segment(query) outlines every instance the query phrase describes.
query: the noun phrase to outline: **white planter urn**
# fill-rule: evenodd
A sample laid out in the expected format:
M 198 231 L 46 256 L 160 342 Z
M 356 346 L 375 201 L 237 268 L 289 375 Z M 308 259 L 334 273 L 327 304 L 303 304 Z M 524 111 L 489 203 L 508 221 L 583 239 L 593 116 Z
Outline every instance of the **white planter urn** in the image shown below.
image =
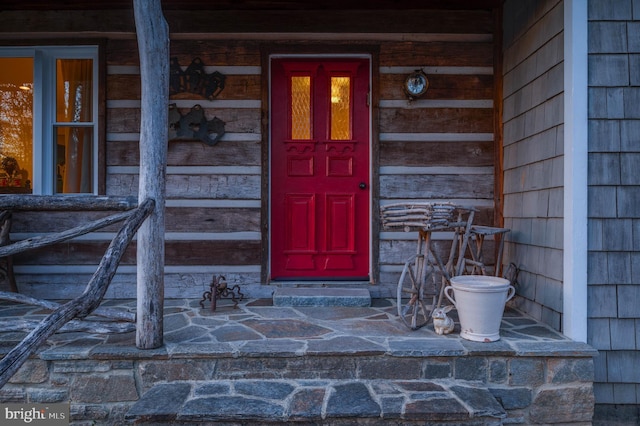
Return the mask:
M 506 302 L 515 295 L 515 289 L 507 279 L 497 277 L 478 275 L 462 275 L 450 278 L 451 285 L 445 288 L 445 295 L 455 306 L 458 312 L 461 329 L 460 336 L 465 339 L 480 342 L 492 342 L 500 339 L 499 330 Z

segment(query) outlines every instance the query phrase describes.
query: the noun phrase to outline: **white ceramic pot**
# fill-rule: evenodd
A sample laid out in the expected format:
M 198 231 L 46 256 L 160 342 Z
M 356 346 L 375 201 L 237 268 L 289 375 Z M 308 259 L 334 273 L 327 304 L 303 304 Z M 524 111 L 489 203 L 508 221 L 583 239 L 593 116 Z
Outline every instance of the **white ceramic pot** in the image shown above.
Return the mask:
M 515 294 L 515 289 L 507 279 L 497 277 L 478 275 L 463 275 L 450 278 L 451 286 L 445 287 L 445 295 L 455 306 L 458 312 L 461 329 L 460 336 L 468 340 L 480 342 L 492 342 L 500 339 L 499 331 L 505 305 Z

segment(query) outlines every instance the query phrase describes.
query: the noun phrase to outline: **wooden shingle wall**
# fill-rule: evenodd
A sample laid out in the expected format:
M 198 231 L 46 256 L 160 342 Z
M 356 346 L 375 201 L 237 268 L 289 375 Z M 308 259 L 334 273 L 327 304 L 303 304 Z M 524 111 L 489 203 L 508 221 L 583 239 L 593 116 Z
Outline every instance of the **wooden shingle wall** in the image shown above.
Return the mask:
M 534 317 L 560 330 L 562 306 L 563 167 L 563 2 L 556 0 L 533 2 L 510 1 L 505 4 L 504 16 L 510 16 L 505 20 L 503 69 L 504 77 L 504 223 L 511 231 L 507 237 L 506 258 L 520 268 L 517 291 L 519 307 Z
M 640 269 L 640 176 L 638 172 L 640 165 L 640 1 L 625 0 L 613 2 L 613 7 L 607 2 L 589 1 L 589 214 L 588 325 L 589 343 L 599 350 L 599 356 L 595 358 L 595 377 L 594 388 L 597 404 L 614 404 L 621 406 L 640 403 Z
M 321 12 L 311 25 L 314 32 L 253 34 L 247 31 L 258 15 L 239 13 L 216 26 L 215 11 L 191 13 L 187 22 L 182 11 L 166 12 L 172 33 L 171 52 L 185 68 L 195 58 L 200 58 L 209 72 L 219 71 L 227 76 L 225 89 L 212 101 L 184 93 L 171 99 L 184 114 L 197 104 L 203 107 L 208 118 L 218 117 L 226 123 L 224 138 L 216 146 L 208 146 L 199 141 L 169 141 L 167 178 L 166 297 L 200 297 L 214 274 L 224 274 L 228 282 L 241 285 L 251 297 L 269 296 L 271 289 L 263 285 L 266 256 L 264 233 L 268 228 L 267 193 L 268 171 L 264 153 L 269 139 L 264 130 L 264 120 L 268 117 L 263 74 L 267 72 L 263 59 L 271 46 L 295 46 L 295 51 L 356 52 L 361 44 L 364 52 L 376 52 L 372 93 L 373 149 L 374 205 L 407 200 L 438 200 L 455 201 L 480 208 L 478 223 L 493 225 L 494 211 L 494 17 L 491 11 L 410 12 L 366 11 L 367 19 L 349 26 L 356 11 L 338 12 L 327 25 L 318 24 L 320 17 L 332 18 L 331 12 Z M 96 24 L 77 23 L 94 31 L 91 36 L 105 39 L 106 77 L 106 193 L 110 195 L 133 195 L 137 194 L 140 91 L 137 46 L 130 24 L 105 13 L 106 21 L 99 21 L 100 13 L 83 14 Z M 115 229 L 111 229 L 15 259 L 23 292 L 53 298 L 77 294 L 85 285 Z M 374 296 L 392 296 L 403 261 L 414 253 L 416 234 L 381 230 L 373 236 L 376 269 L 372 275 L 376 285 L 371 287 Z M 62 229 L 98 214 L 88 213 L 44 215 L 26 212 L 15 219 L 14 232 L 23 236 Z M 135 250 L 130 248 L 106 297 L 116 298 L 135 297 Z M 54 12 L 33 15 L 39 31 L 59 32 L 65 42 L 74 43 L 73 22 Z M 403 80 L 415 69 L 423 69 L 430 78 L 430 89 L 424 98 L 409 103 L 402 90 Z M 265 31 L 303 29 L 297 13 L 289 22 L 286 14 L 278 13 L 279 20 L 261 19 Z M 246 31 L 227 35 L 214 32 L 221 28 Z M 28 25 L 27 11 L 15 16 Z M 57 18 L 47 25 L 46 17 L 51 14 Z M 108 23 L 112 23 L 118 32 L 110 33 Z M 378 213 L 374 210 L 371 221 L 378 222 Z

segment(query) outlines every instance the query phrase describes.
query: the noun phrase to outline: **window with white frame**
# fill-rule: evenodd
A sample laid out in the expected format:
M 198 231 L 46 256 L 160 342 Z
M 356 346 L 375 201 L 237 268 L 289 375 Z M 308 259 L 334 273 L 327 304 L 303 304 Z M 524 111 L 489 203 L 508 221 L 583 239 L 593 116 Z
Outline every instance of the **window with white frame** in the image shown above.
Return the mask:
M 98 187 L 98 127 L 97 123 L 98 105 L 98 46 L 69 47 L 55 46 L 0 48 L 0 194 L 15 193 L 30 193 L 43 195 L 60 194 L 96 194 Z

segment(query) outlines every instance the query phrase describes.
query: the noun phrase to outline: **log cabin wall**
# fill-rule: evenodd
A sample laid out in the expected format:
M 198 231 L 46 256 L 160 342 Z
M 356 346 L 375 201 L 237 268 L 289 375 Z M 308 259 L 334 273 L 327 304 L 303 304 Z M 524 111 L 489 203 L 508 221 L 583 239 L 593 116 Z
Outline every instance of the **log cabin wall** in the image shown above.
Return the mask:
M 171 54 L 185 67 L 195 58 L 200 58 L 209 71 L 219 71 L 227 76 L 225 89 L 212 101 L 184 93 L 171 99 L 184 113 L 197 104 L 204 108 L 207 118 L 219 117 L 226 123 L 224 138 L 213 147 L 198 141 L 170 141 L 168 150 L 165 297 L 200 297 L 215 273 L 225 275 L 229 283 L 240 284 L 251 297 L 266 297 L 272 293 L 266 283 L 268 259 L 268 79 L 265 61 L 270 52 L 315 53 L 372 53 L 372 92 L 373 242 L 374 266 L 371 289 L 373 296 L 392 296 L 403 261 L 414 253 L 416 234 L 379 230 L 378 208 L 381 204 L 411 200 L 425 201 L 436 200 L 453 201 L 480 208 L 477 222 L 493 226 L 496 179 L 501 167 L 496 167 L 495 94 L 495 10 L 480 10 L 229 11 L 165 11 L 171 34 Z M 0 13 L 0 44 L 55 43 L 103 43 L 105 82 L 105 190 L 108 195 L 137 195 L 140 92 L 137 46 L 131 10 L 92 10 L 88 11 L 7 11 Z M 19 256 L 15 260 L 18 284 L 22 292 L 48 298 L 69 297 L 83 290 L 114 232 L 113 228 L 64 244 Z M 14 239 L 67 228 L 99 213 L 78 212 L 70 213 L 19 213 L 14 220 Z M 106 297 L 135 298 L 135 249 L 131 247 Z M 431 85 L 425 97 L 409 103 L 401 88 L 405 77 L 417 68 L 426 71 Z

